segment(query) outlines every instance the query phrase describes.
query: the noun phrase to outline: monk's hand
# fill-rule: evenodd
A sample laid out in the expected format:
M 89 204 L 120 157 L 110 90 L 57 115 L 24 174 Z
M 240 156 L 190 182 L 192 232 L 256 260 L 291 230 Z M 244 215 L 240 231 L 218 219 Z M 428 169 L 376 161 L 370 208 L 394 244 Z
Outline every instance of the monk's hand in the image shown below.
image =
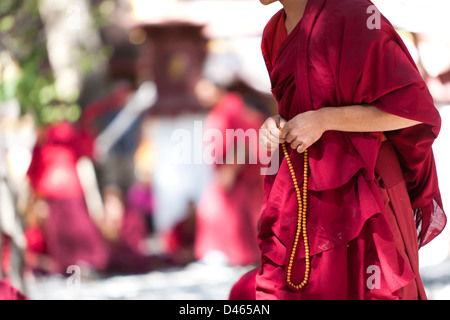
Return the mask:
M 280 127 L 284 127 L 287 123 L 285 119 L 278 115 L 267 118 L 261 127 L 259 131 L 259 138 L 260 146 L 264 149 L 270 152 L 274 151 L 278 148 L 280 143 L 284 143 L 286 140 L 281 138 Z
M 292 149 L 297 150 L 297 152 L 302 153 L 315 142 L 320 139 L 325 130 L 323 114 L 319 109 L 315 111 L 308 111 L 300 114 L 288 121 L 282 130 L 280 140 L 284 140 L 289 143 Z

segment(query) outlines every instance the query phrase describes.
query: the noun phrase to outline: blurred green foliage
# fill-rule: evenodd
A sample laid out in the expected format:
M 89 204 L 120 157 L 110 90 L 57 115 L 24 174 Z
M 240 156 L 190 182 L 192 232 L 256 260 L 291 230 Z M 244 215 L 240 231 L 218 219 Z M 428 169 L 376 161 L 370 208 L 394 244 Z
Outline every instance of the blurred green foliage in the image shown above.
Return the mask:
M 39 12 L 39 0 L 0 0 L 0 103 L 15 98 L 19 101 L 22 113 L 29 113 L 33 115 L 37 124 L 43 125 L 64 119 L 74 122 L 78 119 L 81 113 L 81 108 L 77 103 L 78 96 L 60 98 L 55 89 L 55 79 L 48 58 L 46 37 L 44 25 Z M 89 73 L 98 58 L 98 53 L 92 53 L 83 48 L 76 48 L 83 51 L 83 60 L 80 68 L 85 76 Z M 107 24 L 107 20 L 101 13 L 97 6 L 91 6 L 94 28 L 99 28 Z M 103 58 L 108 59 L 102 51 Z
M 0 80 L 0 101 L 6 101 L 15 98 L 17 98 L 21 106 L 22 112 L 29 112 L 35 115 L 37 121 L 41 122 L 40 112 L 52 99 L 45 101 L 42 97 L 41 91 L 48 90 L 53 86 L 54 80 L 48 63 L 45 38 L 42 21 L 40 19 L 37 0 L 2 0 L 0 3 L 0 49 L 2 53 L 1 60 L 1 64 L 2 77 Z

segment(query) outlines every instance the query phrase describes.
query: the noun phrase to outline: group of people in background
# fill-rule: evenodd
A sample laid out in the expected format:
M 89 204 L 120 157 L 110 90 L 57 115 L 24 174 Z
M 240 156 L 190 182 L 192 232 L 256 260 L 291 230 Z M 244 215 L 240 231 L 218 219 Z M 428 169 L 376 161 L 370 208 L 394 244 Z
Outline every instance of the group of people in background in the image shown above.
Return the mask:
M 133 156 L 136 175 L 133 182 L 125 189 L 120 181 L 101 181 L 102 167 L 95 159 L 95 131 L 78 123 L 62 121 L 37 130 L 36 141 L 31 151 L 31 160 L 26 173 L 28 196 L 25 210 L 20 215 L 26 244 L 23 254 L 24 273 L 40 276 L 56 274 L 70 276 L 69 266 L 80 266 L 85 276 L 100 277 L 118 274 L 135 274 L 163 268 L 184 266 L 195 261 L 206 261 L 216 254 L 223 257 L 223 262 L 232 265 L 252 265 L 258 263 L 257 225 L 263 190 L 259 164 L 219 164 L 213 166 L 214 177 L 198 202 L 191 201 L 187 207 L 185 217 L 162 235 L 157 234 L 154 225 L 154 198 L 150 171 L 139 172 L 140 166 L 145 167 L 151 151 L 144 141 L 138 144 Z M 206 118 L 206 127 L 219 129 L 224 134 L 226 129 L 259 129 L 263 119 L 262 112 L 248 106 L 241 94 L 218 88 L 215 100 Z M 102 202 L 96 211 L 92 204 L 92 191 L 84 180 L 93 181 L 79 164 L 87 160 L 96 169 L 94 179 Z M 9 257 L 8 236 L 4 234 L 2 244 L 4 278 L 8 279 Z M 228 146 L 224 144 L 223 151 L 226 156 Z

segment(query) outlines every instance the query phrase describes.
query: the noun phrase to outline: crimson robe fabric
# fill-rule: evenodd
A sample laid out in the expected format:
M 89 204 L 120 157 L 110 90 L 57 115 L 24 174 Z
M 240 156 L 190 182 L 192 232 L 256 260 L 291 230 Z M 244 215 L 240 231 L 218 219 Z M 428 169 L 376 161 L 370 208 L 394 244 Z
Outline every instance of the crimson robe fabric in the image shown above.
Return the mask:
M 28 300 L 27 297 L 14 287 L 11 284 L 9 279 L 0 279 L 0 300 Z
M 255 293 L 255 286 L 256 286 L 255 282 L 256 276 L 259 271 L 259 268 L 254 268 L 243 275 L 231 288 L 228 300 L 256 300 Z
M 152 260 L 150 256 L 144 253 L 142 248 L 146 239 L 149 234 L 145 218 L 142 213 L 134 208 L 128 208 L 125 212 L 123 217 L 118 240 L 117 243 L 110 244 L 109 261 L 107 269 L 109 273 L 115 273 L 132 274 L 148 272 L 151 268 Z
M 390 23 L 380 14 L 381 28 L 370 29 L 368 25 L 370 0 L 308 0 L 303 18 L 290 34 L 286 35 L 284 10 L 280 10 L 268 23 L 263 33 L 262 50 L 270 76 L 273 94 L 277 101 L 280 115 L 288 120 L 303 112 L 332 106 L 361 105 L 373 105 L 390 113 L 423 123 L 407 129 L 385 132 L 392 150 L 381 154 L 382 132 L 358 133 L 327 131 L 309 150 L 309 189 L 307 220 L 312 268 L 309 284 L 300 291 L 287 287 L 285 269 L 292 248 L 297 216 L 297 200 L 286 161 L 282 159 L 278 173 L 265 179 L 265 196 L 262 208 L 259 241 L 261 252 L 261 269 L 256 277 L 257 299 L 426 299 L 418 272 L 417 250 L 438 235 L 445 226 L 446 220 L 442 207 L 432 149 L 432 144 L 440 131 L 440 116 L 421 76 L 405 46 Z M 377 162 L 380 169 L 396 165 L 404 183 L 403 188 L 386 189 L 375 170 Z M 303 240 L 294 260 L 294 282 L 299 283 L 303 279 L 304 257 Z M 290 154 L 300 186 L 302 184 L 303 156 L 291 150 Z M 381 271 L 380 288 L 370 289 L 367 282 L 374 267 Z M 397 203 L 395 212 L 391 203 Z M 399 240 L 406 232 L 409 236 Z M 414 238 L 417 226 L 418 236 Z
M 54 262 L 57 272 L 65 274 L 68 266 L 83 263 L 97 270 L 103 269 L 106 265 L 108 257 L 106 245 L 100 232 L 89 214 L 76 167 L 77 160 L 82 156 L 92 156 L 92 144 L 85 134 L 80 135 L 70 123 L 62 122 L 51 126 L 45 131 L 45 135 L 41 142 L 35 147 L 28 173 L 30 184 L 37 197 L 44 199 L 48 206 L 49 212 L 45 222 L 44 231 L 48 254 Z
M 86 266 L 96 270 L 102 270 L 106 267 L 108 256 L 107 248 L 100 232 L 94 222 L 89 215 L 84 198 L 79 197 L 75 198 L 55 199 L 52 198 L 46 199 L 49 209 L 49 215 L 45 224 L 45 234 L 49 257 L 53 260 L 55 267 L 55 271 L 62 274 L 66 274 L 68 267 L 72 265 Z
M 76 164 L 79 157 L 90 153 L 85 146 L 84 140 L 81 140 L 73 126 L 66 122 L 62 122 L 47 128 L 41 138 L 41 142 L 37 144 L 33 151 L 32 161 L 28 170 L 28 175 L 31 185 L 38 196 L 49 198 L 63 198 L 83 196 L 83 192 L 79 178 L 76 169 Z
M 260 173 L 261 166 L 255 156 L 256 163 L 252 164 L 248 158 L 241 167 L 231 190 L 225 190 L 217 181 L 213 181 L 210 186 L 206 189 L 199 202 L 197 210 L 195 249 L 195 255 L 197 259 L 204 259 L 208 252 L 219 251 L 225 255 L 230 265 L 247 265 L 259 262 L 259 253 L 257 239 L 257 224 L 263 197 L 263 179 Z M 217 159 L 215 167 L 226 166 L 227 157 L 238 154 L 237 150 L 243 151 L 243 147 L 227 138 L 226 130 L 252 130 L 256 133 L 263 121 L 261 114 L 248 108 L 239 94 L 235 93 L 227 93 L 210 113 L 206 121 L 206 130 L 210 129 L 219 130 L 225 141 L 212 141 Z M 255 139 L 251 144 L 258 144 Z M 224 164 L 220 164 L 221 159 Z

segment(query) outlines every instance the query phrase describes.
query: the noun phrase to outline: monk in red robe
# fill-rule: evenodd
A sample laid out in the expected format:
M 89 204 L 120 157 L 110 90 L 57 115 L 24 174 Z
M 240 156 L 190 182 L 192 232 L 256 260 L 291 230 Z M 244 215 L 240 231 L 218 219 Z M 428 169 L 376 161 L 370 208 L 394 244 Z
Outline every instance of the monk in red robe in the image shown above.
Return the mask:
M 89 214 L 80 180 L 76 167 L 78 159 L 83 156 L 89 156 L 83 136 L 79 135 L 72 125 L 66 122 L 61 122 L 48 127 L 44 133 L 43 137 L 34 148 L 32 160 L 27 173 L 35 199 L 43 199 L 48 206 L 49 213 L 44 225 L 45 241 L 49 255 L 54 264 L 55 271 L 66 275 L 67 266 L 81 264 L 95 270 L 103 270 L 107 263 L 108 255 L 104 241 L 94 221 Z
M 432 147 L 440 129 L 440 117 L 422 77 L 402 41 L 391 25 L 368 0 L 280 0 L 284 8 L 274 15 L 265 28 L 262 41 L 262 50 L 270 76 L 273 94 L 277 101 L 279 114 L 266 120 L 261 129 L 260 144 L 280 156 L 278 173 L 265 177 L 265 196 L 262 208 L 259 238 L 261 265 L 256 276 L 256 299 L 427 299 L 419 273 L 418 250 L 441 232 L 446 222 L 440 195 Z M 306 221 L 309 250 L 305 250 L 304 239 L 301 233 L 295 246 L 298 203 L 288 161 L 279 147 L 280 142 L 286 144 L 292 168 L 297 177 L 299 186 L 303 185 L 304 153 L 307 149 L 307 196 Z M 306 285 L 301 288 L 296 287 L 304 278 L 305 270 L 310 272 Z M 265 5 L 277 0 L 259 0 Z M 295 247 L 295 253 L 291 261 L 290 256 Z

